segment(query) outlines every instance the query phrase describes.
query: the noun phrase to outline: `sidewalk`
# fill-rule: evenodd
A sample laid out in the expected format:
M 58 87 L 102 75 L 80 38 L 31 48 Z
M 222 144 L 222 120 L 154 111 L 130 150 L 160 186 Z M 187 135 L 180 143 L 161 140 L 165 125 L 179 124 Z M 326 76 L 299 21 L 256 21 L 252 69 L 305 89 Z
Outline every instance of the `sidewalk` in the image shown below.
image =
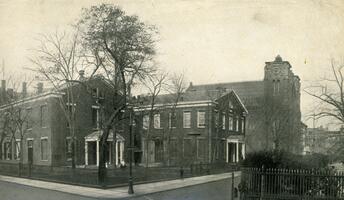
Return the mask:
M 143 195 L 181 188 L 190 186 L 200 184 L 216 181 L 224 179 L 231 178 L 231 173 L 225 173 L 221 174 L 211 175 L 196 177 L 167 181 L 135 185 L 134 186 L 134 190 L 135 194 L 131 195 L 127 193 L 129 187 L 123 187 L 107 189 L 100 189 L 88 187 L 70 185 L 66 184 L 57 183 L 21 178 L 5 176 L 0 175 L 0 181 L 4 181 L 23 185 L 45 189 L 57 191 L 87 197 L 103 199 L 121 199 L 130 197 L 134 197 Z M 240 176 L 240 172 L 235 172 L 234 175 L 235 177 Z

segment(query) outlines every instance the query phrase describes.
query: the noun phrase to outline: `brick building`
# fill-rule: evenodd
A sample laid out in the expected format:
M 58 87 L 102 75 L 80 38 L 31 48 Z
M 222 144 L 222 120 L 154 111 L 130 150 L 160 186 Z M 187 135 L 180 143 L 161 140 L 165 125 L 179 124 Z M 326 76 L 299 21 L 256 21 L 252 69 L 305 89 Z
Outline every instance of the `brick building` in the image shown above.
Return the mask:
M 74 124 L 74 137 L 76 142 L 75 159 L 77 165 L 97 165 L 99 160 L 98 150 L 99 148 L 100 124 L 100 117 L 110 115 L 116 104 L 116 96 L 112 93 L 113 89 L 103 80 L 98 77 L 83 84 L 72 84 L 74 101 L 68 101 L 66 93 L 67 87 L 62 86 L 59 91 L 54 91 L 50 89 L 44 89 L 42 83 L 38 83 L 37 90 L 33 93 L 26 93 L 26 84 L 23 84 L 23 92 L 13 94 L 19 97 L 12 101 L 9 99 L 5 100 L 5 97 L 9 98 L 8 93 L 12 89 L 6 89 L 6 84 L 4 80 L 2 83 L 1 96 L 3 101 L 0 107 L 1 117 L 0 122 L 3 127 L 6 112 L 18 112 L 22 113 L 21 121 L 23 122 L 23 137 L 18 133 L 13 134 L 8 131 L 10 127 L 6 129 L 2 129 L 2 133 L 7 132 L 2 138 L 0 159 L 2 163 L 18 163 L 21 155 L 24 165 L 31 161 L 33 165 L 44 166 L 62 166 L 71 165 L 72 155 L 72 142 L 71 127 L 65 115 L 72 110 L 70 109 L 75 109 Z M 125 138 L 121 135 L 124 133 L 116 133 L 116 140 L 113 140 L 113 130 L 108 140 L 109 150 L 108 164 L 118 163 L 124 160 L 124 148 Z M 117 154 L 113 154 L 115 148 L 118 149 Z
M 222 94 L 216 93 L 210 93 L 203 91 L 188 91 L 181 96 L 180 101 L 172 103 L 173 95 L 159 95 L 156 99 L 153 111 L 149 104 L 150 99 L 147 97 L 141 97 L 137 100 L 143 104 L 135 109 L 137 118 L 136 134 L 140 139 L 142 152 L 141 163 L 150 165 L 187 165 L 195 163 L 237 162 L 243 159 L 245 155 L 245 145 L 244 141 L 245 133 L 245 120 L 248 113 L 244 105 L 234 91 L 230 91 Z
M 302 154 L 302 144 L 301 127 L 302 129 L 300 106 L 300 80 L 298 76 L 293 73 L 291 64 L 287 61 L 283 61 L 281 57 L 277 56 L 274 61 L 265 63 L 264 74 L 263 80 L 253 81 L 235 82 L 199 85 L 190 85 L 186 92 L 195 91 L 217 92 L 222 93 L 233 90 L 236 92 L 248 110 L 249 114 L 247 118 L 246 137 L 246 146 L 247 152 L 251 152 L 266 149 L 282 149 L 291 152 Z

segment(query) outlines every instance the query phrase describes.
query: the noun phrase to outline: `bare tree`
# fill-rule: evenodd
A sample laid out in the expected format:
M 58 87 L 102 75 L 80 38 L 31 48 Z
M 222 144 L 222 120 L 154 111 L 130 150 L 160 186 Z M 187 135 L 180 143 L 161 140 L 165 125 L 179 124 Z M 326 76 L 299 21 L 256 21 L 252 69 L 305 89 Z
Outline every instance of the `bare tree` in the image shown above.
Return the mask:
M 154 70 L 151 64 L 153 56 L 155 53 L 154 47 L 156 31 L 154 27 L 141 22 L 137 16 L 126 15 L 124 11 L 117 7 L 111 5 L 103 4 L 98 6 L 93 6 L 88 9 L 84 9 L 78 24 L 81 27 L 82 37 L 84 48 L 96 55 L 99 55 L 102 61 L 98 71 L 105 77 L 113 87 L 117 96 L 117 103 L 116 108 L 112 111 L 111 115 L 102 120 L 102 135 L 100 141 L 100 158 L 98 172 L 99 181 L 103 183 L 106 176 L 105 157 L 107 150 L 106 142 L 111 129 L 121 114 L 122 110 L 132 111 L 127 106 L 131 101 L 131 89 L 137 82 L 138 78 L 143 79 Z
M 29 59 L 36 66 L 30 69 L 37 73 L 52 86 L 54 91 L 63 92 L 63 97 L 59 99 L 59 104 L 62 111 L 68 124 L 68 131 L 71 139 L 72 153 L 71 151 L 72 168 L 74 169 L 76 165 L 76 137 L 75 132 L 76 112 L 77 94 L 74 86 L 82 81 L 79 80 L 84 77 L 79 77 L 79 70 L 83 70 L 83 62 L 85 62 L 84 56 L 82 54 L 80 43 L 78 29 L 73 33 L 68 34 L 65 32 L 60 33 L 57 31 L 53 34 L 41 34 L 39 39 L 40 45 L 34 50 L 35 56 Z
M 313 97 L 319 102 L 316 106 L 317 110 L 318 111 L 313 114 L 316 119 L 327 117 L 329 117 L 338 121 L 343 125 L 344 119 L 344 64 L 338 63 L 333 59 L 331 60 L 330 69 L 331 75 L 328 77 L 324 77 L 316 81 L 316 83 L 309 86 L 304 89 L 304 92 Z
M 164 81 L 165 81 L 167 77 L 167 73 L 156 74 L 156 73 L 147 77 L 147 79 L 143 81 L 143 83 L 146 89 L 148 89 L 148 96 L 149 102 L 148 104 L 149 108 L 147 109 L 145 114 L 148 115 L 148 124 L 147 129 L 145 132 L 145 143 L 144 141 L 145 149 L 145 163 L 146 169 L 148 168 L 149 164 L 149 158 L 150 158 L 149 154 L 149 150 L 150 146 L 149 144 L 151 141 L 151 130 L 154 126 L 154 115 L 159 109 L 156 105 L 158 95 L 160 94 L 163 89 L 165 85 Z
M 173 121 L 177 121 L 176 114 L 176 109 L 178 104 L 182 99 L 182 97 L 187 87 L 186 85 L 184 73 L 176 74 L 175 72 L 170 78 L 168 86 L 168 91 L 172 98 L 167 102 L 165 102 L 169 105 L 170 109 L 169 122 L 167 138 L 167 146 L 165 155 L 168 160 L 166 164 L 170 165 L 170 153 L 171 137 L 173 130 Z M 183 147 L 181 145 L 177 150 L 178 157 L 180 158 L 179 163 L 180 166 L 182 166 L 183 155 L 182 151 Z M 178 136 L 179 136 L 179 140 L 178 144 L 182 145 L 183 144 L 184 134 L 182 131 Z
M 23 87 L 28 87 L 33 81 L 33 79 L 25 75 L 18 75 L 18 77 L 14 76 L 9 76 L 6 82 L 8 83 L 9 89 L 6 91 L 2 91 L 3 104 L 0 112 L 2 113 L 1 122 L 1 135 L 0 142 L 1 148 L 3 142 L 6 137 L 10 139 L 11 142 L 14 141 L 16 153 L 19 159 L 19 170 L 18 172 L 20 177 L 22 171 L 23 159 L 22 153 L 23 149 L 23 143 L 25 135 L 27 132 L 26 130 L 29 122 L 31 122 L 30 117 L 30 113 L 17 103 L 21 100 L 27 96 L 26 91 L 20 91 L 20 85 L 19 76 L 23 83 Z M 19 146 L 17 145 L 16 139 L 20 139 Z M 2 151 L 0 154 L 2 155 Z
M 333 59 L 332 59 L 330 63 L 329 69 L 329 74 L 326 74 L 321 78 L 308 86 L 304 88 L 304 92 L 309 95 L 315 99 L 315 103 L 313 108 L 313 112 L 307 117 L 312 118 L 316 120 L 327 118 L 332 120 L 331 122 L 339 126 L 343 126 L 344 122 L 344 66 L 343 62 L 339 62 Z M 344 148 L 343 147 L 343 140 L 341 139 L 333 144 L 332 148 L 336 149 L 336 152 L 342 152 Z

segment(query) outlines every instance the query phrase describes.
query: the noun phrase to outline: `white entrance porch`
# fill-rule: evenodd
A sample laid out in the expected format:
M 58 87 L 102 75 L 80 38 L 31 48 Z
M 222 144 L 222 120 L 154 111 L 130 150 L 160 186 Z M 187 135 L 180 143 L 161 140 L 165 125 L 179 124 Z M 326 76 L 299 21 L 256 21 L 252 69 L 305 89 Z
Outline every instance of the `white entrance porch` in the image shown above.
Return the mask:
M 240 139 L 227 139 L 226 142 L 226 162 L 229 163 L 236 163 L 244 159 L 245 157 L 245 144 L 244 142 L 239 140 Z
M 113 132 L 111 130 L 107 140 L 108 148 L 109 146 L 106 161 L 107 161 L 107 165 L 110 165 L 114 163 L 115 166 L 119 166 L 120 164 L 124 163 L 124 139 L 119 133 L 115 134 L 116 136 L 116 142 L 114 145 Z M 102 133 L 100 130 L 94 132 L 90 134 L 85 137 L 85 165 L 94 165 L 99 166 L 99 149 L 100 137 Z

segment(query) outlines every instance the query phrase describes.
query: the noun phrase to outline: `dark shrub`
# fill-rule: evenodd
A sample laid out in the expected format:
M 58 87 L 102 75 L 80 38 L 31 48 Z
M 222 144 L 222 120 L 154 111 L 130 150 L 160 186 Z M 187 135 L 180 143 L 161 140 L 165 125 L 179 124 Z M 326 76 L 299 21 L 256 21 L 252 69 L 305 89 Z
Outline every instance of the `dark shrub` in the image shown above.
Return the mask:
M 245 160 L 242 161 L 242 167 L 252 167 L 261 168 L 264 164 L 265 168 L 275 168 L 296 169 L 307 169 L 322 168 L 326 168 L 329 163 L 329 157 L 321 154 L 303 155 L 297 155 L 282 151 L 258 151 L 260 152 L 255 152 L 247 155 Z

